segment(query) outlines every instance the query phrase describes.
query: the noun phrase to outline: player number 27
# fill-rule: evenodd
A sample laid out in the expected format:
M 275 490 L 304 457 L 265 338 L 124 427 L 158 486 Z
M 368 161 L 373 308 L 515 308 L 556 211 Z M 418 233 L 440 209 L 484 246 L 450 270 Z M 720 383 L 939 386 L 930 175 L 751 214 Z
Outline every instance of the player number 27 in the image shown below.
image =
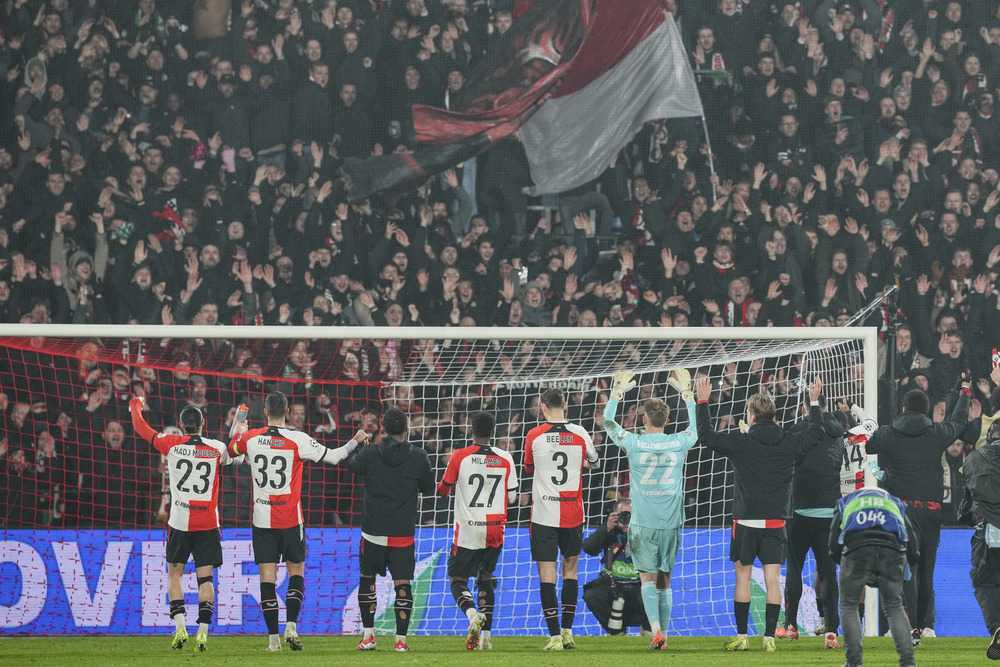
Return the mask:
M 183 493 L 193 493 L 197 495 L 204 494 L 209 488 L 211 481 L 211 465 L 207 462 L 203 461 L 195 464 L 185 459 L 181 459 L 176 462 L 175 469 L 182 474 L 180 478 L 177 482 L 176 488 Z M 198 477 L 192 486 L 186 486 L 188 480 L 194 470 L 197 470 Z M 196 483 L 201 481 L 201 487 Z
M 471 484 L 477 485 L 472 499 L 470 503 L 470 508 L 475 508 L 492 507 L 500 483 L 503 478 L 503 475 L 490 475 L 472 474 L 469 479 Z M 488 479 L 492 484 L 487 501 L 483 503 L 480 498 Z
M 640 485 L 649 485 L 656 484 L 663 485 L 667 483 L 670 475 L 677 463 L 678 457 L 676 453 L 670 452 L 666 452 L 659 455 L 651 453 L 642 453 L 639 458 L 639 464 L 648 466 L 645 473 L 640 481 Z M 661 478 L 658 482 L 653 478 L 657 468 L 657 465 L 665 469 Z

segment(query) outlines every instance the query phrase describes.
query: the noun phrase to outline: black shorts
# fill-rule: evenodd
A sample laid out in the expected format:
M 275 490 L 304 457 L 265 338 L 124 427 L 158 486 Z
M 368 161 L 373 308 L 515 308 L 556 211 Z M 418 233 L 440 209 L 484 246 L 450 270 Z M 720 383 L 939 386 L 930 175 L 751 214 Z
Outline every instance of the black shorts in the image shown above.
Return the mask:
M 556 562 L 559 554 L 564 558 L 579 556 L 582 550 L 582 525 L 570 528 L 558 528 L 539 524 L 530 523 L 530 545 L 532 561 L 540 562 Z
M 480 549 L 468 549 L 454 545 L 448 559 L 447 570 L 449 577 L 458 577 L 467 579 L 471 577 L 478 577 L 481 573 L 492 574 L 496 568 L 502 547 L 487 547 Z
M 187 564 L 189 557 L 193 554 L 196 567 L 211 566 L 216 569 L 221 566 L 223 561 L 220 530 L 215 529 L 196 531 L 184 531 L 168 527 L 168 536 L 166 548 L 166 562 Z
M 734 521 L 730 547 L 730 561 L 752 566 L 755 560 L 759 560 L 762 565 L 779 564 L 785 563 L 787 539 L 785 527 L 775 528 L 753 528 L 739 524 Z
M 415 546 L 412 542 L 409 546 L 391 546 L 379 545 L 362 538 L 359 549 L 359 567 L 361 576 L 385 576 L 387 568 L 393 580 L 413 580 L 415 567 Z
M 252 532 L 252 538 L 254 554 L 254 562 L 258 564 L 283 562 L 302 563 L 306 558 L 306 544 L 303 524 L 289 528 L 279 529 L 271 529 L 254 526 Z

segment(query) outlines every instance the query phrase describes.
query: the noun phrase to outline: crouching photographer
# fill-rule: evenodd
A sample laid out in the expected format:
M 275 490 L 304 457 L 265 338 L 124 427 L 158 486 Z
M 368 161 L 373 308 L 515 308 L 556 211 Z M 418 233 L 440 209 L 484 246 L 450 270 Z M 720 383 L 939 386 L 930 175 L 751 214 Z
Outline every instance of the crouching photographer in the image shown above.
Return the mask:
M 641 626 L 644 635 L 649 633 L 650 629 L 641 598 L 639 577 L 632 562 L 631 553 L 628 547 L 627 531 L 632 509 L 628 500 L 618 502 L 605 523 L 583 541 L 582 548 L 585 553 L 592 556 L 601 555 L 604 567 L 598 577 L 584 586 L 583 593 L 584 602 L 606 631 L 612 635 L 624 635 L 629 627 Z

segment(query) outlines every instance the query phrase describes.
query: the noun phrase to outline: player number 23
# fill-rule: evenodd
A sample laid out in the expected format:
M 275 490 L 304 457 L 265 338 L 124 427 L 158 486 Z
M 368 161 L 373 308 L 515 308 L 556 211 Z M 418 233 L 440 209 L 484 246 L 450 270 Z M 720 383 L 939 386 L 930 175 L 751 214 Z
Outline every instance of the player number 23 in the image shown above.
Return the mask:
M 181 459 L 176 462 L 175 469 L 182 474 L 180 478 L 177 482 L 176 488 L 183 493 L 192 493 L 196 495 L 204 494 L 209 488 L 211 481 L 211 465 L 207 462 L 203 461 L 195 464 L 185 459 Z M 196 469 L 198 477 L 194 480 L 192 486 L 187 486 L 188 479 Z M 198 482 L 201 482 L 200 487 Z
M 645 473 L 640 481 L 640 485 L 647 485 L 658 484 L 663 485 L 667 483 L 670 475 L 677 463 L 678 458 L 676 453 L 668 452 L 658 455 L 651 453 L 644 453 L 639 456 L 639 464 L 648 466 Z M 658 482 L 653 479 L 658 465 L 664 469 L 663 474 L 661 478 Z

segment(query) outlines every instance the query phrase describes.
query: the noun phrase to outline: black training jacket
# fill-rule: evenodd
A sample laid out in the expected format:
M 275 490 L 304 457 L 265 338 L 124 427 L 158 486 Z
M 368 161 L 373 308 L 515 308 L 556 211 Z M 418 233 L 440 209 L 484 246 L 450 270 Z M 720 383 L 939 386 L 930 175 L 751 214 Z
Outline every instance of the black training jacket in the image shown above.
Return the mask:
M 735 489 L 733 507 L 733 519 L 790 519 L 792 511 L 792 484 L 796 458 L 800 452 L 813 448 L 823 438 L 823 416 L 818 406 L 811 407 L 806 431 L 802 433 L 787 432 L 774 422 L 755 423 L 745 434 L 737 431 L 722 433 L 715 432 L 707 403 L 698 403 L 697 415 L 699 443 L 729 458 L 735 474 Z
M 900 500 L 943 501 L 944 490 L 941 458 L 944 451 L 961 435 L 967 424 L 970 398 L 965 391 L 951 391 L 948 397 L 946 413 L 951 415 L 945 422 L 935 423 L 925 414 L 903 412 L 889 424 L 879 427 L 867 444 L 867 453 L 879 455 L 878 465 L 886 473 L 880 486 Z
M 962 467 L 966 488 L 966 495 L 971 496 L 973 516 L 990 524 L 1000 527 L 1000 441 L 995 440 L 974 451 L 965 461 Z
M 803 509 L 833 508 L 841 497 L 840 484 L 840 470 L 843 463 L 844 449 L 843 426 L 832 413 L 823 413 L 823 436 L 818 444 L 813 448 L 800 451 L 796 460 L 793 488 L 793 509 Z M 807 422 L 799 422 L 788 429 L 793 433 L 803 433 L 808 427 Z
M 361 530 L 368 535 L 390 537 L 408 537 L 414 535 L 417 521 L 418 494 L 431 495 L 435 490 L 435 480 L 426 451 L 406 441 L 399 441 L 387 436 L 381 443 L 361 446 L 346 461 L 347 469 L 361 477 L 364 484 L 364 502 L 362 511 Z

